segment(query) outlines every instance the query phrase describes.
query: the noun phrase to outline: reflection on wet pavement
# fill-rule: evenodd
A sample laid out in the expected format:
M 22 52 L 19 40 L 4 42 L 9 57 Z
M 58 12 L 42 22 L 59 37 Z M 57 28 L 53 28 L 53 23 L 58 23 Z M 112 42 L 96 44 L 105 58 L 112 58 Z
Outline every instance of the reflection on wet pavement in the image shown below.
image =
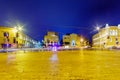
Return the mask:
M 52 61 L 58 61 L 57 51 L 54 51 L 50 59 Z
M 57 51 L 51 52 L 47 51 L 35 52 L 29 52 L 23 53 L 25 52 L 9 53 L 0 53 L 0 80 L 120 80 L 120 51 L 104 51 L 86 50 L 82 50 L 82 49 L 78 51 Z
M 7 64 L 9 64 L 16 61 L 16 52 L 10 52 L 6 53 L 8 54 Z

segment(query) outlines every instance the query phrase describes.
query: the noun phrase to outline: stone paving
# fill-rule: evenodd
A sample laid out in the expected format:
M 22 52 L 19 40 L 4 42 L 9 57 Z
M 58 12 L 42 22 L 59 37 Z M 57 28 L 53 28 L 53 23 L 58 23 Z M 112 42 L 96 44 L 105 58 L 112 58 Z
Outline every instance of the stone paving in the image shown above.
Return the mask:
M 66 51 L 52 52 L 48 51 L 34 52 L 25 52 L 25 53 L 21 51 L 17 52 L 1 53 L 0 54 L 0 80 L 120 80 L 120 51 L 111 51 L 85 50 L 80 50 L 76 51 Z

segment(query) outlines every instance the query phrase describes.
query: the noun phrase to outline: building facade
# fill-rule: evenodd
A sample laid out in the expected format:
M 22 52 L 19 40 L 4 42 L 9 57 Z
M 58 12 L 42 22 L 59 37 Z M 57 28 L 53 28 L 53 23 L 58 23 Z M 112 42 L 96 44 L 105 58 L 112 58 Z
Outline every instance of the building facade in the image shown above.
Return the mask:
M 58 45 L 59 41 L 59 38 L 58 33 L 54 32 L 50 32 L 50 31 L 46 33 L 48 34 L 44 36 L 44 44 L 47 46 Z
M 88 40 L 82 36 L 80 36 L 77 34 L 71 33 L 73 34 L 63 35 L 63 45 L 66 46 L 66 45 L 69 46 L 79 47 L 83 47 L 88 45 Z
M 6 48 L 6 47 L 10 48 L 11 47 L 15 48 L 18 47 L 16 48 L 25 47 L 31 47 L 37 42 L 25 34 L 21 31 L 16 30 L 16 28 L 10 27 L 6 27 L 0 26 L 0 48 Z
M 107 26 L 99 30 L 97 34 L 95 34 L 92 38 L 93 43 L 93 47 L 105 48 L 116 47 L 120 47 L 120 25 L 116 26 L 112 26 L 106 25 Z

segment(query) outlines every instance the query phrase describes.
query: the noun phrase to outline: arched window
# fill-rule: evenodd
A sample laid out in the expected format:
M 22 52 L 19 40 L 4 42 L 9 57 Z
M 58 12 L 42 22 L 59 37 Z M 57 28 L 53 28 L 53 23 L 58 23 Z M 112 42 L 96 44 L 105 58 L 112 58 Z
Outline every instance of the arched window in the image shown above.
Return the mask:
M 112 35 L 115 35 L 115 30 L 113 30 Z
M 112 30 L 110 30 L 110 35 L 112 35 Z
M 116 35 L 118 35 L 118 31 L 116 29 Z
M 75 40 L 72 40 L 72 46 L 75 46 Z
M 16 38 L 13 38 L 13 43 L 16 43 Z
M 3 33 L 4 37 L 9 37 L 9 32 L 5 32 Z

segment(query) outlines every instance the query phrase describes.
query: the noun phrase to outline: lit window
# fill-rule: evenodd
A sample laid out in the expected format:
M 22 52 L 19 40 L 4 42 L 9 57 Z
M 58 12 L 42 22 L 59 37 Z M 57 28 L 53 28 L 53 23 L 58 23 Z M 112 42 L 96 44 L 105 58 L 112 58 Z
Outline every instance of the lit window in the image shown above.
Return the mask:
M 75 40 L 72 40 L 72 46 L 75 46 Z
M 108 32 L 106 32 L 106 35 L 108 35 Z
M 114 29 L 112 33 L 114 34 L 111 35 L 115 35 L 115 30 Z
M 110 42 L 112 42 L 112 38 L 110 38 Z
M 116 35 L 118 35 L 118 31 L 116 29 Z
M 110 35 L 112 35 L 112 30 L 110 30 Z

